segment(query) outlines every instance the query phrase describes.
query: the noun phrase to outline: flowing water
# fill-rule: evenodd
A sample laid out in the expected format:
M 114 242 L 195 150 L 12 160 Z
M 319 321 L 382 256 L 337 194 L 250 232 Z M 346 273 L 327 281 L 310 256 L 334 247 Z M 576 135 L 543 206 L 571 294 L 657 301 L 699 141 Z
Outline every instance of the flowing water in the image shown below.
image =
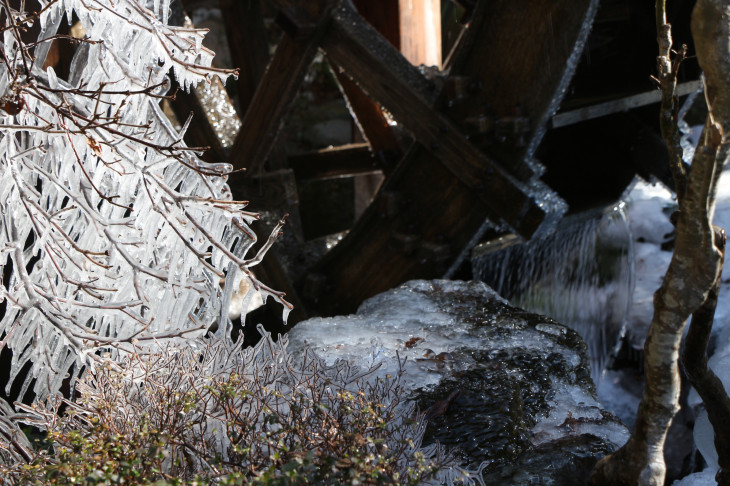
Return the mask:
M 606 211 L 587 213 L 566 217 L 552 234 L 535 237 L 527 242 L 509 245 L 509 237 L 503 237 L 501 241 L 484 244 L 475 248 L 472 258 L 473 276 L 485 282 L 514 304 L 527 310 L 547 315 L 577 331 L 586 342 L 591 360 L 593 380 L 598 383 L 609 358 L 624 331 L 634 285 L 633 245 L 625 208 L 622 203 Z

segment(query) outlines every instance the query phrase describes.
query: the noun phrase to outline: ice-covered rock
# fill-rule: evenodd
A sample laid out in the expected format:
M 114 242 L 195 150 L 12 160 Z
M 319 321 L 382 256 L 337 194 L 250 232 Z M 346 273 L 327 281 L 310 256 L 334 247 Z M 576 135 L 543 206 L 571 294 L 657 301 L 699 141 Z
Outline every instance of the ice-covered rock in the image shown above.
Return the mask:
M 329 363 L 342 359 L 362 366 L 379 365 L 376 375 L 395 374 L 401 365 L 405 368 L 404 387 L 430 420 L 424 443 L 437 440 L 442 444 L 456 449 L 465 466 L 481 469 L 487 484 L 496 484 L 582 484 L 595 461 L 625 442 L 629 434 L 618 419 L 603 409 L 596 396 L 584 343 L 575 332 L 548 318 L 512 307 L 482 282 L 411 281 L 366 301 L 354 316 L 311 319 L 298 324 L 289 334 L 289 350 L 296 355 L 309 346 Z

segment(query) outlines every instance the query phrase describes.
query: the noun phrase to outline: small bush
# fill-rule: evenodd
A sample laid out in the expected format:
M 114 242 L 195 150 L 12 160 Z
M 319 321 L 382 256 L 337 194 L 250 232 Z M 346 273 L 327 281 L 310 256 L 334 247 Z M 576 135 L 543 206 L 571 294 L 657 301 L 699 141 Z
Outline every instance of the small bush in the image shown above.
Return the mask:
M 424 424 L 411 405 L 405 404 L 398 376 L 366 381 L 374 369 L 362 370 L 341 361 L 331 367 L 310 353 L 297 365 L 286 351 L 286 338 L 275 344 L 267 334 L 257 347 L 245 349 L 229 341 L 213 338 L 184 346 L 170 345 L 152 354 L 140 348 L 121 363 L 108 361 L 80 380 L 76 401 L 54 397 L 41 406 L 21 406 L 26 414 L 19 420 L 46 431 L 46 443 L 38 441 L 30 458 L 5 462 L 0 471 L 10 484 L 66 485 L 127 484 L 149 485 L 210 484 L 234 485 L 243 484 L 280 485 L 319 484 L 418 484 L 437 475 L 440 469 L 450 468 L 450 460 L 435 449 L 419 450 Z

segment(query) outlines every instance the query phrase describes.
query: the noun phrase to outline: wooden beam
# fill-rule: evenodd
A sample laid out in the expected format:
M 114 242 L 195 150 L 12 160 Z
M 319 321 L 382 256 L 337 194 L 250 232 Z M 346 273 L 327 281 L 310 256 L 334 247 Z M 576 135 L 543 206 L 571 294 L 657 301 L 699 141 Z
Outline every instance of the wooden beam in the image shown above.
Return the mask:
M 646 105 L 661 102 L 661 91 L 656 90 L 649 91 L 604 102 L 592 104 L 581 108 L 559 113 L 553 116 L 551 120 L 551 128 L 557 128 L 562 127 L 605 116 L 616 113 L 623 112 Z M 702 83 L 700 80 L 678 83 L 676 90 L 676 95 L 681 96 L 696 92 L 702 88 Z
M 546 214 L 527 193 L 521 181 L 534 181 L 536 171 L 512 166 L 509 158 L 504 162 L 511 175 L 506 175 L 500 158 L 492 159 L 477 147 L 462 134 L 463 113 L 452 108 L 445 90 L 438 89 L 440 80 L 429 80 L 353 16 L 345 3 L 337 10 L 330 35 L 324 41 L 323 48 L 331 60 L 339 65 L 414 135 L 418 142 L 398 165 L 365 213 L 348 234 L 309 274 L 312 285 L 324 298 L 313 297 L 311 308 L 328 315 L 352 312 L 366 298 L 412 278 L 437 278 L 443 275 L 455 260 L 470 244 L 488 217 L 496 222 L 503 218 L 520 227 L 516 234 L 528 235 L 542 224 Z M 491 47 L 481 42 L 483 22 L 500 31 L 489 34 L 493 36 L 520 37 L 538 44 L 551 41 L 544 28 L 542 38 L 533 39 L 530 21 L 522 28 L 519 23 L 505 22 L 504 30 L 518 30 L 503 33 L 500 18 L 490 18 L 496 3 L 504 9 L 506 0 L 480 0 L 472 13 L 472 23 L 462 36 L 463 48 L 455 49 L 451 61 L 451 74 L 480 86 L 483 58 L 503 54 L 507 61 L 518 65 L 522 54 L 518 51 L 484 52 Z M 558 38 L 567 43 L 562 60 L 556 55 L 548 58 L 551 62 L 565 63 L 577 52 L 575 45 L 590 19 L 590 9 L 597 2 L 585 0 L 548 0 L 547 4 L 560 4 L 557 12 L 577 5 L 578 12 L 565 25 L 571 32 L 558 34 Z M 564 67 L 553 69 L 548 79 L 549 89 L 538 93 L 543 98 L 532 103 L 536 106 L 548 106 L 560 97 L 555 94 L 567 77 Z M 524 121 L 511 111 L 493 122 L 503 132 L 513 127 L 522 130 Z M 458 100 L 474 110 L 485 108 L 478 102 L 493 95 L 484 90 L 475 97 Z M 500 93 L 520 83 L 493 70 Z M 534 137 L 539 126 L 528 124 L 527 139 Z M 534 83 L 542 82 L 541 73 L 535 72 Z M 530 74 L 535 66 L 530 62 L 525 72 Z M 524 205 L 522 210 L 516 210 L 511 204 Z M 523 4 L 524 13 L 530 10 Z
M 266 29 L 264 23 L 261 0 L 218 0 L 224 24 L 233 66 L 240 68 L 237 84 L 238 90 L 238 101 L 241 114 L 245 114 L 269 62 L 269 48 Z
M 487 136 L 480 147 L 492 154 L 510 173 L 523 180 L 528 179 L 542 170 L 532 159 L 551 117 L 558 109 L 580 58 L 599 4 L 599 0 L 549 0 L 545 1 L 525 0 L 478 0 L 472 14 L 472 19 L 460 43 L 450 57 L 450 72 L 477 82 L 481 89 L 452 104 L 448 115 L 458 121 L 486 118 L 496 122 L 503 119 L 508 123 L 519 121 L 512 136 L 505 130 Z
M 351 113 L 364 137 L 369 144 L 372 150 L 377 156 L 383 170 L 387 174 L 401 156 L 401 147 L 388 121 L 379 105 L 362 91 L 359 86 L 336 67 L 334 67 L 335 74 L 341 90 L 346 100 Z M 397 0 L 356 0 L 354 4 L 361 17 L 365 20 L 396 48 L 400 49 L 399 8 Z
M 495 220 L 502 220 L 524 237 L 529 238 L 539 225 L 545 215 L 543 208 L 529 195 L 524 187 L 507 173 L 496 163 L 476 148 L 462 135 L 460 127 L 433 108 L 433 101 L 438 94 L 432 82 L 427 79 L 370 26 L 359 20 L 359 16 L 346 1 L 335 10 L 329 34 L 323 38 L 322 48 L 333 61 L 345 70 L 372 97 L 377 100 L 414 134 L 415 138 L 432 152 L 440 162 L 487 204 L 488 215 Z M 532 217 L 524 218 L 529 213 Z
M 342 72 L 335 68 L 336 78 L 349 109 L 363 136 L 368 143 L 373 153 L 377 155 L 377 161 L 385 172 L 389 172 L 401 156 L 401 147 L 380 106 L 361 90 L 359 86 Z
M 368 144 L 351 144 L 344 146 L 324 149 L 314 152 L 288 157 L 289 164 L 294 173 L 297 180 L 318 179 L 324 179 L 369 174 L 380 172 L 379 164 L 371 152 Z
M 285 34 L 277 47 L 274 57 L 268 66 L 263 78 L 247 111 L 231 151 L 230 161 L 235 169 L 248 168 L 249 174 L 256 175 L 262 172 L 264 163 L 284 123 L 285 116 L 288 112 L 307 71 L 318 49 L 320 40 L 327 30 L 329 23 L 331 6 L 326 6 L 317 17 L 312 17 L 305 11 L 291 7 L 281 11 L 278 20 L 285 30 Z

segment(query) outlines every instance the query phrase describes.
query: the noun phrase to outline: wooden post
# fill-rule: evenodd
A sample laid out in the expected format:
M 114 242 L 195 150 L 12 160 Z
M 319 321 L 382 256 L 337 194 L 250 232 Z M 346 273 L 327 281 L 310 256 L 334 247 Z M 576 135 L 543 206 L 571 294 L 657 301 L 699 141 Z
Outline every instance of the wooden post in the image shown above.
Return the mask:
M 400 49 L 403 54 L 412 64 L 417 65 L 435 66 L 441 68 L 442 64 L 441 45 L 441 0 L 399 0 L 400 38 Z

